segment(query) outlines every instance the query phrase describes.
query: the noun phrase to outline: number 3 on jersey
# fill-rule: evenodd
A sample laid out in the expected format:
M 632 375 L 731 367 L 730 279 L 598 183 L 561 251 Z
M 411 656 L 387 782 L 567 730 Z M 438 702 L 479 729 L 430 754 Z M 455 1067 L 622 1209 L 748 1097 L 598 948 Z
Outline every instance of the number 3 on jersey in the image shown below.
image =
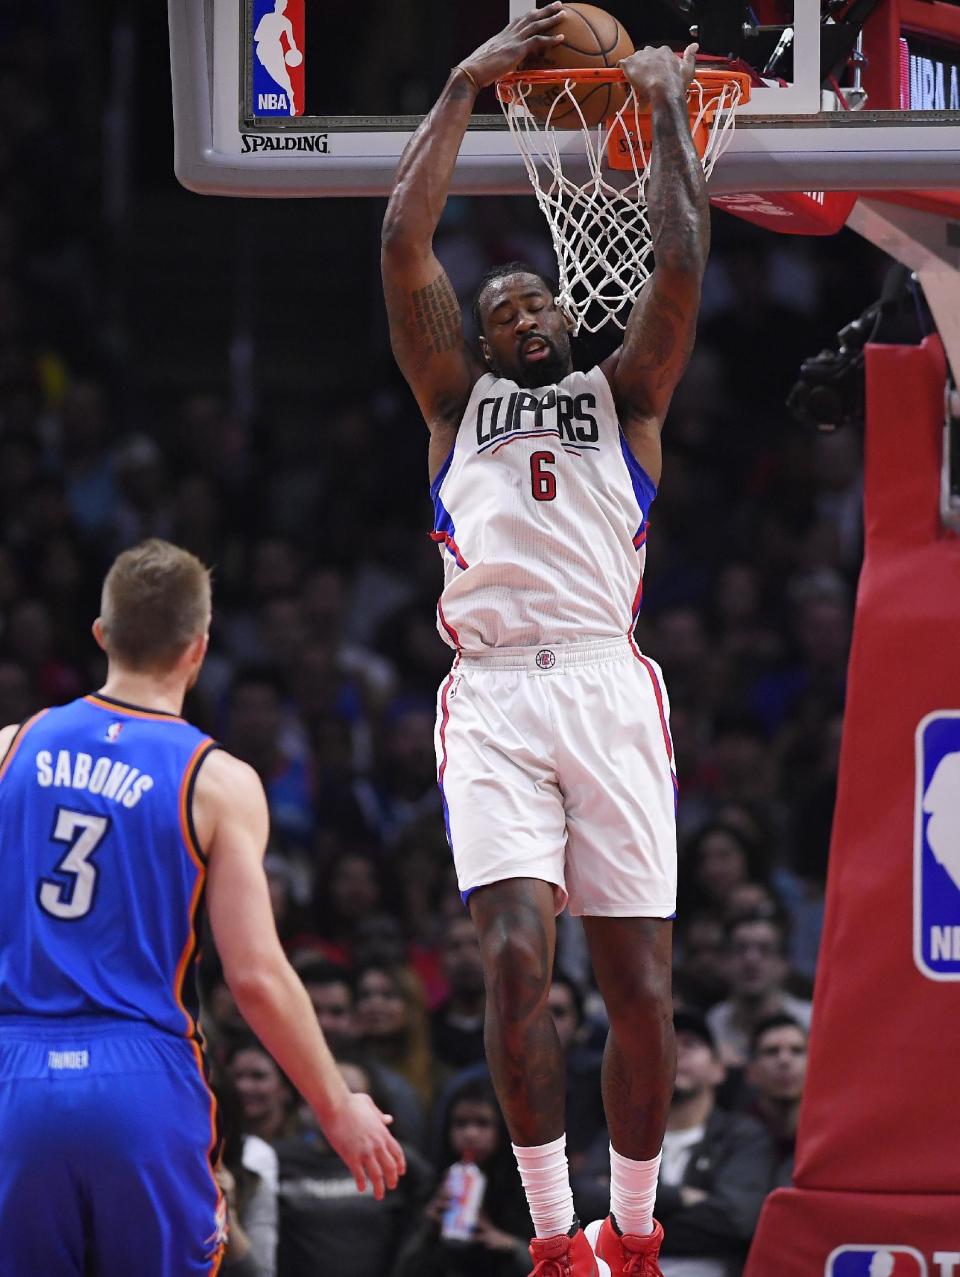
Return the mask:
M 532 494 L 537 501 L 551 501 L 555 499 L 557 493 L 556 476 L 552 471 L 543 467 L 555 464 L 556 460 L 555 454 L 550 451 L 538 451 L 531 454 L 530 461 Z
M 55 872 L 72 876 L 73 880 L 68 886 L 50 879 L 42 879 L 38 895 L 39 905 L 49 914 L 59 919 L 74 920 L 86 915 L 92 906 L 97 882 L 98 872 L 90 859 L 101 843 L 109 827 L 110 820 L 106 817 L 59 807 L 52 836 L 55 841 L 68 844 L 69 850 L 57 866 Z

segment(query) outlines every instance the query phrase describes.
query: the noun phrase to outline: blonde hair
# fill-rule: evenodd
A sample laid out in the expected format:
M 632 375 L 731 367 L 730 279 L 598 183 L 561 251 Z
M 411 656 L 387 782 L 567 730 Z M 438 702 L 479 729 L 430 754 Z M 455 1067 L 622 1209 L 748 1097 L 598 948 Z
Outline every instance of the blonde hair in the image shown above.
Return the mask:
M 384 974 L 394 985 L 403 999 L 406 1009 L 406 1025 L 397 1042 L 387 1043 L 367 1037 L 363 1042 L 371 1057 L 404 1077 L 414 1087 L 425 1107 L 429 1109 L 434 1097 L 436 1078 L 431 1046 L 429 1016 L 422 981 L 407 965 L 372 961 L 362 968 L 358 976 L 358 987 L 367 971 L 375 971 Z
M 101 598 L 101 622 L 105 646 L 109 657 L 134 670 L 170 669 L 193 640 L 205 634 L 210 622 L 211 606 L 211 571 L 192 553 L 158 538 L 151 538 L 120 554 L 113 563 L 104 581 Z

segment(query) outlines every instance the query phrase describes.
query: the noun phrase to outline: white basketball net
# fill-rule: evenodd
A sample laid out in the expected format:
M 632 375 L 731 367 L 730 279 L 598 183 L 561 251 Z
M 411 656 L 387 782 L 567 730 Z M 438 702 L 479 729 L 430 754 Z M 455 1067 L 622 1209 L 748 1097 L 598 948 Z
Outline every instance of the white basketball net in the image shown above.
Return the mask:
M 647 217 L 646 191 L 651 159 L 641 139 L 637 101 L 633 87 L 628 85 L 628 100 L 614 116 L 597 125 L 587 125 L 575 94 L 576 79 L 561 82 L 545 120 L 536 119 L 526 103 L 533 85 L 524 79 L 501 86 L 500 100 L 510 130 L 523 159 L 537 199 L 549 225 L 560 273 L 557 301 L 579 329 L 595 332 L 610 320 L 625 329 L 631 306 L 653 270 L 651 235 Z M 689 93 L 693 129 L 705 122 L 710 132 L 702 162 L 707 177 L 732 137 L 736 110 L 741 98 L 740 84 L 734 79 L 708 95 L 695 79 Z M 638 141 L 637 150 L 628 148 L 630 167 L 610 174 L 605 167 L 609 138 L 624 122 Z M 561 150 L 558 141 L 580 131 L 588 172 L 583 181 L 583 153 L 578 148 Z M 580 122 L 571 129 L 567 123 L 571 109 Z M 552 124 L 556 116 L 567 117 L 561 130 Z M 578 169 L 577 180 L 563 169 L 565 164 Z

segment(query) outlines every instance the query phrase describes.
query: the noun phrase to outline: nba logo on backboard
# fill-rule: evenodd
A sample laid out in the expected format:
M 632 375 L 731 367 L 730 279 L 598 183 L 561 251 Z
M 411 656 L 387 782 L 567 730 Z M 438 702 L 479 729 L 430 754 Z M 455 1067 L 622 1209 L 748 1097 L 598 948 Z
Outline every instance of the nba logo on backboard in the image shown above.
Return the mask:
M 923 718 L 916 731 L 916 781 L 914 859 L 914 954 L 916 963 L 923 974 L 934 980 L 960 980 L 960 711 L 937 711 Z
M 305 25 L 304 12 L 305 0 L 254 0 L 251 27 L 251 50 L 254 114 L 259 117 L 289 117 L 303 115 L 305 76 L 304 43 Z
M 825 1277 L 927 1277 L 927 1267 L 923 1256 L 910 1246 L 846 1245 L 838 1247 L 828 1257 L 825 1269 Z

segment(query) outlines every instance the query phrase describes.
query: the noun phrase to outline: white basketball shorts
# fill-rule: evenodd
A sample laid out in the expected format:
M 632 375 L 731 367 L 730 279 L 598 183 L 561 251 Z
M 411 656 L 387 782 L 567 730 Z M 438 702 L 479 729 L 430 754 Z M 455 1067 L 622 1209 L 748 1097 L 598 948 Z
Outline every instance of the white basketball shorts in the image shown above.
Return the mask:
M 459 654 L 439 690 L 435 744 L 447 832 L 464 901 L 478 887 L 511 878 L 530 877 L 554 884 L 558 914 L 568 904 L 572 915 L 672 917 L 676 907 L 676 780 L 669 726 L 669 704 L 660 667 L 639 652 L 632 637 L 536 648 L 499 648 L 486 655 Z

